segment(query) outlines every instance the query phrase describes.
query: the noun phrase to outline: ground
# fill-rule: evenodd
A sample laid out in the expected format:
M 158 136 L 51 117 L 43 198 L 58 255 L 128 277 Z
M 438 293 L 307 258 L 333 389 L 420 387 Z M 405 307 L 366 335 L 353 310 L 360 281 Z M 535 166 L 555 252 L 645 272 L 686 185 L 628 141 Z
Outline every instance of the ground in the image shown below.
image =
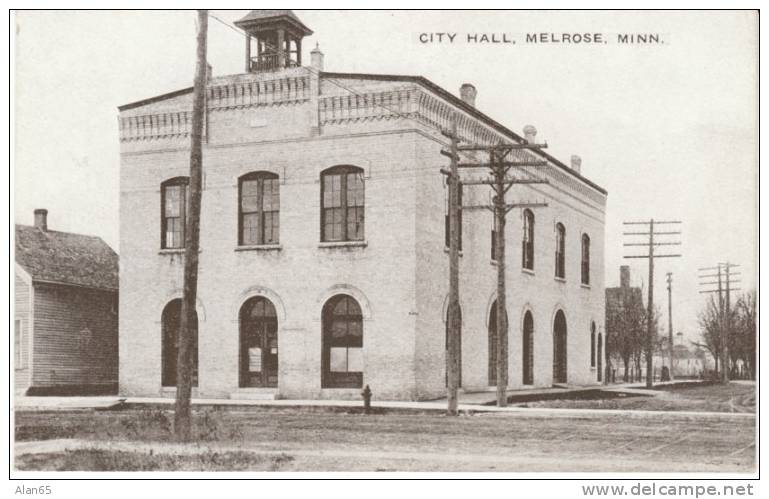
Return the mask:
M 173 444 L 170 433 L 172 412 L 157 408 L 131 408 L 115 411 L 25 411 L 16 413 L 16 468 L 22 470 L 211 470 L 294 471 L 572 471 L 595 472 L 647 471 L 668 472 L 753 472 L 755 468 L 755 417 L 751 414 L 692 412 L 614 411 L 554 409 L 519 409 L 512 412 L 477 412 L 451 418 L 434 411 L 392 411 L 368 416 L 345 409 L 266 407 L 245 407 L 236 409 L 196 411 L 194 444 Z M 740 384 L 727 387 L 692 387 L 683 400 L 697 400 L 712 392 L 714 400 L 748 399 Z M 634 397 L 652 402 L 653 397 Z
M 616 398 L 595 398 L 585 397 L 573 399 L 566 398 L 525 402 L 512 405 L 522 407 L 539 407 L 560 408 L 677 411 L 717 412 L 738 413 L 754 413 L 756 408 L 756 387 L 754 382 L 733 382 L 726 385 L 691 383 L 684 384 L 662 385 L 655 388 L 656 393 L 641 389 L 633 389 L 619 392 L 620 396 Z

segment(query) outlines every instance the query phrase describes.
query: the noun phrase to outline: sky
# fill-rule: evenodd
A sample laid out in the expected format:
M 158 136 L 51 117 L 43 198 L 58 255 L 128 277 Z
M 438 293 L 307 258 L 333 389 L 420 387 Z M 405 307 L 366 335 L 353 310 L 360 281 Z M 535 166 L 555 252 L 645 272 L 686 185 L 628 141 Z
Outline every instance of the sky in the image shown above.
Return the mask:
M 478 89 L 477 108 L 520 134 L 524 126 L 532 123 L 551 154 L 568 164 L 571 154 L 582 156 L 582 174 L 608 190 L 604 264 L 607 286 L 618 286 L 620 265 L 630 264 L 633 285 L 647 285 L 647 260 L 626 260 L 622 221 L 681 219 L 681 247 L 671 247 L 684 257 L 656 260 L 655 301 L 666 311 L 665 272 L 673 272 L 674 329 L 693 341 L 699 334 L 695 318 L 705 299 L 698 291 L 697 269 L 727 261 L 741 265 L 742 290 L 755 289 L 757 272 L 758 118 L 758 45 L 757 14 L 737 11 L 502 11 L 295 11 L 315 33 L 303 41 L 304 61 L 317 43 L 325 55 L 326 71 L 420 75 L 457 94 L 461 83 L 470 82 Z M 25 11 L 16 15 L 14 129 L 14 216 L 16 223 L 32 224 L 34 208 L 48 208 L 50 229 L 98 235 L 119 252 L 119 148 L 116 106 L 190 86 L 194 75 L 196 15 L 193 11 Z M 211 18 L 208 55 L 215 76 L 243 72 L 244 44 L 242 35 Z M 525 33 L 602 33 L 607 44 L 524 44 Z M 614 42 L 619 33 L 659 33 L 663 44 L 625 45 Z M 466 43 L 467 35 L 487 33 L 517 41 L 497 44 Z M 457 33 L 454 43 L 421 43 L 422 33 Z M 248 11 L 214 11 L 210 13 L 230 24 Z

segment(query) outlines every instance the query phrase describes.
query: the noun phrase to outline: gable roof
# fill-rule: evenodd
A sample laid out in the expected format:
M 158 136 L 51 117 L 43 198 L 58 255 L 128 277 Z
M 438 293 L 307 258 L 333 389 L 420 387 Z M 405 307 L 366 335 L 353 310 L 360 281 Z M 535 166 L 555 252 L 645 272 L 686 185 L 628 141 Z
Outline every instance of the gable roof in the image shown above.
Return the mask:
M 102 289 L 118 290 L 118 255 L 99 237 L 50 230 L 44 231 L 36 227 L 16 224 L 15 229 L 15 260 L 31 277 L 34 282 L 43 282 L 74 285 Z

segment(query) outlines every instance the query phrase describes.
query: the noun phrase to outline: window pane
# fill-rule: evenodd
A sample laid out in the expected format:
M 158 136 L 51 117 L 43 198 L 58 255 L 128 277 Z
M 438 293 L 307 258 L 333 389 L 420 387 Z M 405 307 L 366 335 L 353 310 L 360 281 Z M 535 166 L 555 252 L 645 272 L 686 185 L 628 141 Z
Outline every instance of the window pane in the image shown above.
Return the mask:
M 347 336 L 348 330 L 346 321 L 342 319 L 343 320 L 333 320 L 331 324 L 331 336 L 332 340 L 335 345 L 341 345 L 345 344 Z
M 348 209 L 347 232 L 348 240 L 362 240 L 364 237 L 364 207 L 353 207 Z
M 258 214 L 254 213 L 249 214 L 244 214 L 242 224 L 242 244 L 259 244 L 258 235 Z
M 328 208 L 333 207 L 341 207 L 341 175 L 335 174 L 328 174 L 324 176 L 324 207 Z
M 364 186 L 362 173 L 356 172 L 356 173 L 347 173 L 347 202 L 348 206 L 364 206 Z
M 348 372 L 347 359 L 347 348 L 343 347 L 332 347 L 330 349 L 329 370 L 332 372 Z
M 179 217 L 181 214 L 181 192 L 182 186 L 174 185 L 174 186 L 165 186 L 165 217 Z
M 279 236 L 279 213 L 275 211 L 264 213 L 264 244 L 279 243 L 278 234 Z
M 258 180 L 246 180 L 241 183 L 241 208 L 243 212 L 252 212 L 258 209 Z
M 263 186 L 263 202 L 262 206 L 264 211 L 277 211 L 279 208 L 279 185 L 277 179 L 265 179 Z
M 362 348 L 348 348 L 347 353 L 348 357 L 347 362 L 347 368 L 348 372 L 363 372 L 363 353 Z

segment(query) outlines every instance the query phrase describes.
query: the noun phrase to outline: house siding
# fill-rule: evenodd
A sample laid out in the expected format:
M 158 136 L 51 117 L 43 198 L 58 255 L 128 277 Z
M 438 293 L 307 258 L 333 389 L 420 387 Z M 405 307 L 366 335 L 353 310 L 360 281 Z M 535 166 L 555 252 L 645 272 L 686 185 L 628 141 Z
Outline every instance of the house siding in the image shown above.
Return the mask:
M 31 328 L 32 324 L 31 317 L 32 310 L 31 305 L 31 295 L 32 291 L 31 286 L 17 273 L 15 274 L 14 287 L 14 320 L 20 321 L 21 331 L 20 345 L 22 361 L 20 365 L 16 363 L 16 352 L 14 352 L 14 387 L 16 393 L 23 393 L 29 387 L 30 381 L 30 346 Z
M 118 373 L 117 292 L 62 285 L 44 284 L 34 284 L 34 324 L 32 386 L 38 388 L 73 386 L 92 386 L 116 384 Z

